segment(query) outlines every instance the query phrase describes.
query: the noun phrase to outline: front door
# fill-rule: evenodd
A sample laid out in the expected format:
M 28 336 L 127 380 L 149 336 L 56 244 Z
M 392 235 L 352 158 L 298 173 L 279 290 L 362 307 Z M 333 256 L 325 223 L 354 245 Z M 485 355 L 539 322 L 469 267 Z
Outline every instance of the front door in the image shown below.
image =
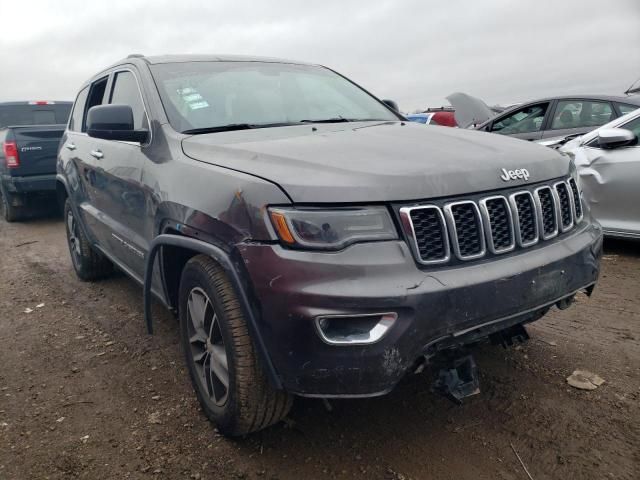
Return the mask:
M 142 182 L 142 170 L 145 159 L 144 151 L 148 146 L 137 143 L 91 138 L 91 152 L 96 166 L 97 177 L 95 206 L 101 226 L 103 244 L 127 271 L 135 277 L 142 278 L 144 271 L 144 259 L 148 243 L 142 236 L 145 214 L 145 200 Z M 107 103 L 125 105 L 129 105 L 134 113 L 134 129 L 149 129 L 149 122 L 134 71 L 129 69 L 114 71 L 110 84 Z
M 627 234 L 640 235 L 640 145 L 622 147 L 611 149 L 602 149 L 598 147 L 596 138 L 591 146 L 584 147 L 589 164 L 580 167 L 580 174 L 585 194 L 590 205 L 593 216 L 600 222 L 606 231 Z M 630 130 L 640 137 L 640 117 L 618 127 Z

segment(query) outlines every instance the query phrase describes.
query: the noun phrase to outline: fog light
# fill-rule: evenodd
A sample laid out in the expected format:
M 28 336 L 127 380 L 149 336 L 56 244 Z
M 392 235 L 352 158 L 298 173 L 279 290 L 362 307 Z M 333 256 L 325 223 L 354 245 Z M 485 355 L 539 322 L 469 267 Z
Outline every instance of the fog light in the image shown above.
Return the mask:
M 328 315 L 317 317 L 315 320 L 317 330 L 323 341 L 332 345 L 361 345 L 372 344 L 378 341 L 384 337 L 397 319 L 397 313 L 393 312 L 387 313 L 380 313 L 356 315 Z

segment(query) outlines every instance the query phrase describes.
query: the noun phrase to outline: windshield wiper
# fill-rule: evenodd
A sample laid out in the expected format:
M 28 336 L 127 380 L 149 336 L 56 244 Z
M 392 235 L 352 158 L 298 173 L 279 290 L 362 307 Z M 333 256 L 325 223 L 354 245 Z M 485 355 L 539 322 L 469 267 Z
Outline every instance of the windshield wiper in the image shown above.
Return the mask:
M 396 120 L 369 118 L 346 118 L 339 116 L 341 117 L 330 118 L 326 119 L 308 120 L 309 119 L 300 120 L 299 123 L 334 123 L 355 122 L 380 121 L 399 121 L 401 120 Z
M 217 126 L 197 128 L 185 130 L 180 133 L 186 134 L 194 134 L 192 135 L 211 133 L 231 131 L 239 130 L 254 129 L 278 127 L 297 125 L 296 123 L 286 122 L 278 122 L 276 123 L 268 123 L 258 124 L 240 123 Z
M 342 117 L 335 117 L 337 118 L 320 119 L 312 120 L 304 119 L 299 121 L 299 123 L 336 123 L 347 122 L 351 122 L 352 120 Z
M 254 128 L 256 127 L 252 125 L 247 123 L 238 123 L 236 124 L 231 124 L 219 126 L 206 127 L 190 129 L 182 131 L 183 134 L 202 134 L 219 132 L 239 130 L 242 130 Z

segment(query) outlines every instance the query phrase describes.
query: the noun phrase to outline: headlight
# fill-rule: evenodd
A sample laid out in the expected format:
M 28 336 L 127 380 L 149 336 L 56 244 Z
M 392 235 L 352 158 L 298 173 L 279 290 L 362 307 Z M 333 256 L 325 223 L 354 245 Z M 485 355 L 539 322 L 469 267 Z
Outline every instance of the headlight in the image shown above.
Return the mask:
M 396 229 L 386 208 L 382 207 L 358 207 L 327 209 L 297 208 L 287 208 L 273 207 L 268 210 L 271 220 L 280 240 L 287 245 L 311 249 L 338 250 L 356 242 L 398 239 Z

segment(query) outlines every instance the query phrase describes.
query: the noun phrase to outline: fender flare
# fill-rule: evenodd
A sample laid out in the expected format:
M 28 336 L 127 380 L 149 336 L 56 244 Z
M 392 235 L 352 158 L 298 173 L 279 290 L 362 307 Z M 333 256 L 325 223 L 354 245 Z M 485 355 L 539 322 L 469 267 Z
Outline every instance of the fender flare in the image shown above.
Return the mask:
M 148 333 L 152 336 L 153 330 L 151 303 L 151 287 L 155 260 L 158 252 L 162 246 L 174 246 L 189 249 L 210 256 L 219 263 L 229 277 L 240 302 L 243 311 L 247 320 L 249 330 L 269 380 L 274 388 L 283 389 L 282 384 L 269 355 L 259 330 L 254 310 L 251 306 L 248 296 L 243 288 L 240 276 L 227 252 L 216 246 L 193 238 L 170 234 L 159 234 L 151 243 L 145 259 L 145 265 L 143 289 L 143 299 L 144 317 Z

